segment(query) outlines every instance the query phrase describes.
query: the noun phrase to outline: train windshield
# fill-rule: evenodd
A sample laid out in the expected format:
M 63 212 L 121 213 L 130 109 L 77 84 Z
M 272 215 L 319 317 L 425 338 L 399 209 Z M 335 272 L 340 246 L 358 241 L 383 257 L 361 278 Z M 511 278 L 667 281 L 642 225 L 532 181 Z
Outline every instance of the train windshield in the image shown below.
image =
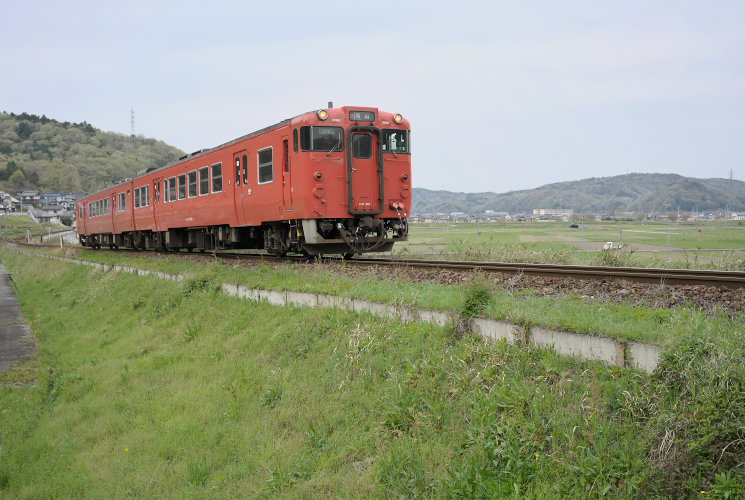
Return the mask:
M 410 153 L 410 131 L 406 130 L 383 129 L 383 142 L 382 146 L 383 152 L 389 152 L 398 154 L 402 153 L 406 154 Z
M 301 147 L 303 151 L 344 151 L 343 130 L 341 127 L 321 126 L 305 126 L 300 128 L 301 142 Z

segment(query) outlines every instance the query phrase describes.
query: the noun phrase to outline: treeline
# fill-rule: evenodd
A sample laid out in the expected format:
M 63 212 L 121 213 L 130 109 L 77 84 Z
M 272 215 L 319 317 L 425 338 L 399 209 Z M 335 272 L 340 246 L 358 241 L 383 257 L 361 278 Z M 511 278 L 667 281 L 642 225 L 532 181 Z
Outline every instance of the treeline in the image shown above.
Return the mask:
M 26 189 L 62 192 L 93 192 L 124 178 L 131 177 L 142 169 L 164 165 L 178 158 L 183 152 L 158 140 L 137 136 L 135 140 L 124 134 L 100 131 L 87 122 L 78 123 L 64 122 L 33 114 L 0 112 L 0 190 L 15 192 Z

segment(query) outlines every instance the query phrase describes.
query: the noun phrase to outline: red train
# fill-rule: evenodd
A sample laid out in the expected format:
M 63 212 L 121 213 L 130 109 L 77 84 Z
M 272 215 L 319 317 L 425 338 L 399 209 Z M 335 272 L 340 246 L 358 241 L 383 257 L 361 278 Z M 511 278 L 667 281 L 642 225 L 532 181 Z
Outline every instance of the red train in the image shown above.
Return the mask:
M 411 192 L 410 124 L 402 115 L 367 107 L 334 107 L 330 103 L 327 109 L 305 113 L 215 147 L 190 154 L 169 165 L 151 169 L 134 178 L 79 200 L 77 208 L 77 229 L 81 245 L 97 248 L 101 246 L 167 250 L 262 249 L 278 255 L 294 252 L 308 254 L 340 253 L 346 255 L 389 250 L 395 242 L 407 239 Z

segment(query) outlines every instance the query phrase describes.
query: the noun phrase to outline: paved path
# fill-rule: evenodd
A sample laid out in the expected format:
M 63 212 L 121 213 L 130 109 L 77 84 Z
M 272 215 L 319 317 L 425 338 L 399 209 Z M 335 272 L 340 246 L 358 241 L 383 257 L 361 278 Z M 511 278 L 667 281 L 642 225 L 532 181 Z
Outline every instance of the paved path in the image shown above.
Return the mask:
M 30 326 L 26 323 L 22 313 L 14 290 L 11 285 L 9 276 L 4 267 L 0 264 L 0 372 L 6 371 L 16 364 L 26 359 L 34 353 L 34 340 Z

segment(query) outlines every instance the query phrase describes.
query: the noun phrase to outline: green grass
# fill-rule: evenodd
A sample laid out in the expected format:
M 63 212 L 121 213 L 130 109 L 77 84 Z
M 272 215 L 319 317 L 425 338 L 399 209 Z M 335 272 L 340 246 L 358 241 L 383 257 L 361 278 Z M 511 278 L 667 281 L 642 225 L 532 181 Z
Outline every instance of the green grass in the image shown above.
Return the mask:
M 444 329 L 425 324 L 403 324 L 341 311 L 281 308 L 230 298 L 217 292 L 217 282 L 204 275 L 181 284 L 3 253 L 2 262 L 13 271 L 23 309 L 39 339 L 38 386 L 0 388 L 0 495 L 10 497 L 107 497 L 448 498 L 523 498 L 693 496 L 704 489 L 717 499 L 743 494 L 743 470 L 736 466 L 745 450 L 737 437 L 745 423 L 742 357 L 745 353 L 742 331 L 722 336 L 709 322 L 692 318 L 679 322 L 680 339 L 665 353 L 660 373 L 654 377 L 557 356 L 551 352 L 485 342 L 468 335 L 457 341 Z M 471 288 L 472 301 L 461 304 L 465 312 L 492 307 L 483 287 Z
M 445 311 L 456 312 L 465 299 L 465 291 L 468 286 L 413 283 L 404 280 L 380 279 L 379 271 L 372 269 L 364 276 L 347 277 L 342 271 L 329 270 L 327 265 L 310 266 L 295 264 L 288 264 L 277 267 L 266 265 L 250 268 L 220 260 L 195 264 L 166 255 L 105 252 L 69 248 L 63 251 L 48 248 L 49 253 L 66 255 L 94 262 L 125 265 L 174 273 L 187 273 L 217 282 L 238 283 L 264 289 L 320 293 L 344 296 L 398 305 L 402 304 Z M 484 316 L 526 325 L 538 325 L 586 334 L 602 335 L 624 340 L 633 340 L 662 345 L 677 337 L 681 322 L 694 318 L 701 321 L 711 321 L 722 335 L 745 328 L 745 318 L 741 315 L 730 317 L 724 312 L 696 310 L 692 308 L 665 309 L 599 301 L 588 297 L 572 296 L 558 298 L 546 297 L 542 292 L 517 290 L 504 283 L 489 282 L 494 301 L 483 312 Z M 477 275 L 476 280 L 487 279 Z
M 38 234 L 61 229 L 64 229 L 64 226 L 53 224 L 36 224 L 28 215 L 4 215 L 0 216 L 0 238 L 7 239 L 11 239 L 25 236 L 30 229 L 32 235 L 36 235 L 38 241 Z

